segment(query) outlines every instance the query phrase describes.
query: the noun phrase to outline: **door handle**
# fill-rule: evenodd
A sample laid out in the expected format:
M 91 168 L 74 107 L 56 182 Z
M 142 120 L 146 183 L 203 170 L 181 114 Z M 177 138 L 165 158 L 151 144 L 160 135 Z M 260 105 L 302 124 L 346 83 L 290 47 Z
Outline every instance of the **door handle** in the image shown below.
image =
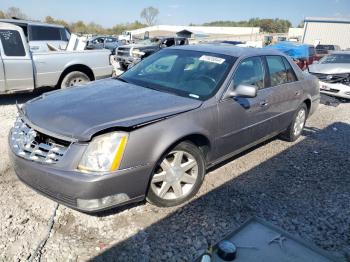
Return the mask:
M 301 91 L 296 91 L 295 94 L 295 96 L 299 96 L 301 93 Z
M 266 101 L 261 101 L 260 104 L 261 107 L 266 107 L 270 104 Z

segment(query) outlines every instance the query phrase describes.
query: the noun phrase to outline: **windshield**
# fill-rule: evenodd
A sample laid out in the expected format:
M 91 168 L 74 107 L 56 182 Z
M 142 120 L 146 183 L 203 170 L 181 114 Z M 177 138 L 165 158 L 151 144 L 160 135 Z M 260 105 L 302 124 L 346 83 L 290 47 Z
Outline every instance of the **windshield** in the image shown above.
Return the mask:
M 179 95 L 193 98 L 203 100 L 215 94 L 215 93 L 224 80 L 235 60 L 234 57 L 216 54 L 185 50 L 165 49 L 147 58 L 127 71 L 121 76 L 121 80 L 145 87 L 155 89 L 161 91 L 174 93 Z
M 137 44 L 141 44 L 146 45 L 154 44 L 160 41 L 158 38 L 149 38 L 151 39 L 147 39 L 139 41 Z
M 320 59 L 319 63 L 322 64 L 339 63 L 350 63 L 350 54 L 329 54 L 331 55 L 327 55 L 321 59 Z

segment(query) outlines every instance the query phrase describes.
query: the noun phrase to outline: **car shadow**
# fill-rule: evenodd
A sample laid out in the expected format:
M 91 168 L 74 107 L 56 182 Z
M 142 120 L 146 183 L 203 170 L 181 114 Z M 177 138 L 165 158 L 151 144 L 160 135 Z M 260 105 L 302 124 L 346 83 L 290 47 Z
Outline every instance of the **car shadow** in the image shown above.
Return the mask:
M 245 172 L 240 174 L 236 172 L 234 166 L 222 168 L 224 173 L 233 178 L 220 186 L 178 208 L 172 213 L 163 219 L 141 230 L 133 236 L 108 248 L 90 260 L 95 262 L 108 261 L 191 261 L 204 252 L 209 243 L 215 243 L 252 216 L 257 216 L 328 251 L 334 251 L 339 258 L 350 257 L 349 241 L 350 237 L 350 190 L 349 153 L 348 146 L 350 142 L 350 125 L 341 122 L 337 122 L 324 129 L 306 128 L 304 133 L 305 137 L 294 145 Z M 214 172 L 218 168 L 226 164 L 224 163 L 210 170 Z M 246 157 L 242 154 L 230 160 L 234 161 L 240 157 Z M 258 150 L 264 151 L 265 147 Z

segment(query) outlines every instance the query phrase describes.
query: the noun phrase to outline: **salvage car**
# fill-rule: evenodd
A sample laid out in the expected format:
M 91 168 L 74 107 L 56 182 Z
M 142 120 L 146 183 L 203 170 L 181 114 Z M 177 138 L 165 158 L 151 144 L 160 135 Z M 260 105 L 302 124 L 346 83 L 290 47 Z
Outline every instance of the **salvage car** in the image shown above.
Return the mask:
M 181 37 L 160 37 L 158 38 L 153 38 L 147 39 L 140 41 L 136 44 L 131 44 L 122 46 L 117 48 L 116 55 L 116 61 L 119 62 L 122 69 L 127 69 L 129 65 L 133 65 L 136 64 L 143 59 L 156 52 L 163 48 L 164 48 L 176 45 L 188 45 L 188 39 Z
M 320 91 L 325 94 L 342 98 L 350 99 L 350 51 L 337 51 L 323 57 L 318 63 L 314 64 L 309 67 L 309 72 L 317 77 L 320 81 Z
M 18 26 L 22 28 L 27 41 L 32 52 L 45 52 L 49 51 L 48 44 L 58 49 L 65 49 L 68 43 L 71 34 L 68 28 L 61 25 L 51 24 L 33 21 L 28 20 L 14 19 L 0 19 L 0 22 L 13 24 Z
M 64 51 L 38 52 L 32 53 L 26 40 L 23 30 L 18 26 L 6 23 L 0 23 L 0 94 L 23 92 L 30 92 L 41 87 L 54 87 L 65 88 L 85 83 L 97 79 L 109 77 L 112 75 L 112 67 L 110 63 L 110 52 L 107 50 L 81 51 Z
M 234 47 L 225 45 L 189 45 L 166 48 L 145 59 L 115 79 L 102 80 L 72 89 L 53 91 L 24 104 L 10 133 L 9 140 L 13 165 L 19 179 L 37 191 L 69 207 L 86 212 L 92 212 L 146 199 L 157 206 L 174 206 L 182 203 L 194 196 L 201 186 L 207 169 L 249 148 L 277 135 L 288 141 L 295 141 L 301 134 L 306 120 L 316 109 L 319 103 L 319 84 L 316 77 L 303 73 L 285 54 L 272 50 Z
M 111 51 L 113 55 L 114 53 L 115 55 L 115 50 L 121 45 L 122 45 L 117 38 L 113 37 L 105 36 L 99 36 L 88 40 L 86 47 L 86 49 L 90 50 L 95 49 L 107 49 Z

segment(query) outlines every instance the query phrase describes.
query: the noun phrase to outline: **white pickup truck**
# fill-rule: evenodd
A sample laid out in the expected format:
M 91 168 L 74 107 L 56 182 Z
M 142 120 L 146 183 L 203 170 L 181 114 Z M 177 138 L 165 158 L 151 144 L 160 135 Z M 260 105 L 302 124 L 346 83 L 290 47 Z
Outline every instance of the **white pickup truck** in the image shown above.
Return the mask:
M 0 22 L 0 94 L 31 91 L 40 87 L 54 87 L 65 88 L 95 80 L 112 76 L 112 66 L 110 62 L 110 56 L 111 54 L 109 50 L 66 51 L 53 51 L 41 53 L 39 52 L 31 53 L 23 31 L 21 27 L 12 24 Z

